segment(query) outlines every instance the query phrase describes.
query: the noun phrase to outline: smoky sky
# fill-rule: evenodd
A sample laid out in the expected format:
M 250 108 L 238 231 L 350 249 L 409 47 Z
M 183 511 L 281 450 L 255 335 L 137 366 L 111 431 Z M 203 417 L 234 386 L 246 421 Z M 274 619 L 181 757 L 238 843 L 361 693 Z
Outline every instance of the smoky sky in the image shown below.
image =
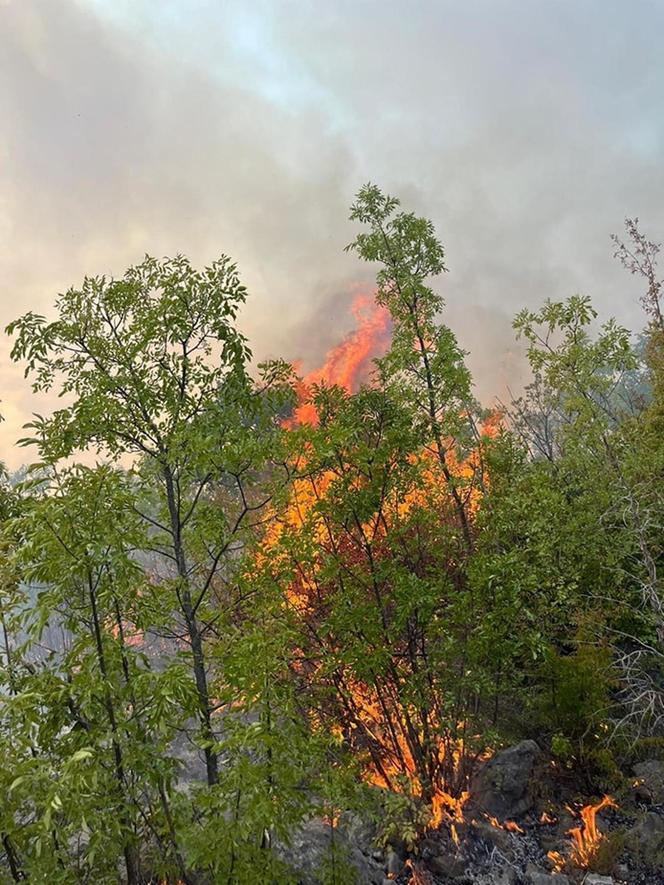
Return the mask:
M 257 357 L 285 356 L 309 368 L 353 325 L 348 310 L 355 282 L 370 282 L 373 271 L 342 251 L 353 235 L 347 209 L 357 188 L 369 179 L 401 198 L 404 206 L 432 218 L 445 245 L 449 272 L 439 283 L 447 304 L 445 317 L 469 353 L 479 395 L 485 402 L 521 380 L 524 366 L 510 324 L 517 309 L 580 292 L 591 295 L 600 313 L 639 328 L 638 285 L 613 262 L 609 234 L 620 230 L 624 216 L 638 215 L 650 236 L 664 239 L 664 59 L 664 3 L 568 0 L 424 0 L 255 2 L 184 0 L 0 0 L 0 321 L 3 325 L 27 309 L 50 315 L 55 295 L 87 274 L 118 274 L 145 254 L 185 253 L 202 265 L 223 252 L 235 258 L 251 294 L 241 322 Z M 28 457 L 11 446 L 31 412 L 51 409 L 53 400 L 32 397 L 19 369 L 8 364 L 8 341 L 2 341 L 0 457 L 13 467 Z

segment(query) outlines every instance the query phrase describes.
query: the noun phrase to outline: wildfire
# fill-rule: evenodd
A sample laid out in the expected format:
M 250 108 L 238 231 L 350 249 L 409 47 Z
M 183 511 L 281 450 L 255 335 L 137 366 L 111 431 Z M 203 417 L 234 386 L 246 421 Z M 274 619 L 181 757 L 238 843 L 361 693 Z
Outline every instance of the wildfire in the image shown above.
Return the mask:
M 595 856 L 600 844 L 604 837 L 598 829 L 596 818 L 598 812 L 608 807 L 617 807 L 616 803 L 611 796 L 604 796 L 600 802 L 595 805 L 587 805 L 580 810 L 581 826 L 570 829 L 567 833 L 572 838 L 572 848 L 568 860 L 577 867 L 584 869 L 588 868 Z M 558 852 L 548 852 L 549 859 L 553 861 L 555 869 L 559 871 L 566 865 L 567 859 Z
M 379 745 L 380 755 L 372 755 L 365 768 L 365 779 L 374 785 L 400 793 L 407 793 L 415 798 L 424 799 L 426 794 L 420 771 L 413 757 L 411 745 L 401 727 L 391 730 L 391 734 L 385 734 L 382 721 L 384 717 L 376 704 L 362 699 L 364 692 L 355 691 L 355 700 L 360 699 L 360 720 L 363 726 Z M 456 845 L 460 844 L 456 826 L 464 820 L 463 809 L 471 794 L 466 790 L 455 790 L 456 794 L 444 788 L 440 781 L 431 786 L 429 828 L 437 828 L 444 824 L 449 826 L 451 836 Z M 437 771 L 448 770 L 447 782 L 463 783 L 462 762 L 464 751 L 463 738 L 449 739 L 438 737 L 436 741 Z
M 523 834 L 524 832 L 523 828 L 514 821 L 509 820 L 502 823 L 495 817 L 487 814 L 485 816 L 488 821 L 493 827 L 511 832 Z
M 450 439 L 445 464 L 441 464 L 439 451 L 432 445 L 410 455 L 411 470 L 403 471 L 393 489 L 388 486 L 376 512 L 362 514 L 350 537 L 347 527 L 338 531 L 319 505 L 329 500 L 340 477 L 331 470 L 309 472 L 310 450 L 306 447 L 293 467 L 301 475 L 292 482 L 288 503 L 269 526 L 256 564 L 269 568 L 276 577 L 283 571 L 289 578 L 278 577 L 286 609 L 315 636 L 319 617 L 326 615 L 328 588 L 324 565 L 326 554 L 343 561 L 344 565 L 361 574 L 362 563 L 357 562 L 358 551 L 365 548 L 356 541 L 370 539 L 373 557 L 389 556 L 389 531 L 406 522 L 420 508 L 454 517 L 449 475 L 456 479 L 471 517 L 480 502 L 482 485 L 475 480 L 482 471 L 482 438 L 498 434 L 501 417 L 496 413 L 480 429 L 477 445 L 461 456 Z M 313 728 L 324 728 L 352 744 L 363 757 L 364 779 L 373 785 L 409 796 L 430 807 L 428 827 L 448 826 L 452 839 L 459 844 L 458 826 L 464 819 L 464 807 L 467 801 L 468 760 L 479 761 L 464 744 L 464 726 L 444 727 L 435 709 L 419 710 L 400 697 L 398 678 L 391 684 L 359 679 L 352 667 L 339 666 L 331 676 L 341 708 L 328 716 L 316 714 L 312 722 Z M 311 396 L 314 385 L 337 385 L 353 394 L 368 377 L 372 358 L 387 350 L 391 329 L 389 313 L 362 293 L 352 307 L 359 326 L 327 354 L 323 366 L 305 376 L 298 392 L 300 401 L 292 417 L 283 424 L 288 430 L 306 424 L 317 426 L 319 418 Z M 318 670 L 317 657 L 296 648 L 293 668 L 305 681 L 315 680 Z M 290 536 L 304 532 L 308 551 L 300 560 L 293 560 Z M 364 476 L 347 478 L 340 467 L 341 481 L 361 491 Z M 335 637 L 327 634 L 320 640 L 334 650 Z M 506 829 L 519 828 L 508 822 Z M 395 463 L 395 472 L 403 467 Z
M 405 866 L 411 872 L 410 885 L 433 885 L 434 880 L 432 875 L 421 865 L 409 859 L 407 860 Z
M 391 323 L 388 311 L 374 302 L 373 296 L 361 291 L 352 304 L 351 311 L 357 322 L 357 327 L 327 353 L 324 363 L 321 367 L 312 371 L 303 378 L 298 391 L 299 404 L 284 426 L 293 427 L 304 424 L 317 425 L 318 416 L 315 406 L 310 400 L 313 386 L 322 384 L 339 386 L 351 393 L 356 391 L 361 383 L 368 377 L 373 359 L 384 353 L 389 345 L 391 330 Z

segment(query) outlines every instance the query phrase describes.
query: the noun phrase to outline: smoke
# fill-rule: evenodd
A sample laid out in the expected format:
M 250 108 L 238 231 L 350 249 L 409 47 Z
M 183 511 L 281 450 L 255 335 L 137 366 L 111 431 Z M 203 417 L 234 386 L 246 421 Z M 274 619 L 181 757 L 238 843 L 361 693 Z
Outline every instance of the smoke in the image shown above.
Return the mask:
M 602 311 L 638 327 L 637 284 L 611 263 L 609 233 L 619 229 L 624 215 L 641 215 L 644 231 L 663 236 L 662 170 L 664 75 L 659 37 L 664 26 L 661 4 L 566 0 L 545 6 L 509 0 L 314 3 L 301 0 L 256 3 L 117 0 L 12 0 L 0 4 L 0 108 L 3 123 L 0 171 L 0 323 L 30 309 L 49 315 L 55 295 L 87 273 L 120 273 L 147 252 L 158 255 L 182 252 L 202 264 L 224 251 L 237 260 L 251 296 L 241 322 L 257 356 L 300 359 L 307 372 L 352 328 L 353 283 L 370 284 L 372 271 L 341 250 L 354 234 L 346 219 L 353 194 L 367 179 L 402 197 L 404 205 L 432 218 L 446 246 L 450 272 L 441 283 L 448 306 L 446 318 L 468 350 L 479 393 L 485 400 L 518 382 L 523 369 L 509 324 L 517 308 L 581 291 L 591 294 Z M 3 342 L 1 457 L 14 466 L 29 456 L 10 447 L 32 411 L 48 411 L 53 401 L 31 396 L 18 368 L 7 366 L 7 342 Z

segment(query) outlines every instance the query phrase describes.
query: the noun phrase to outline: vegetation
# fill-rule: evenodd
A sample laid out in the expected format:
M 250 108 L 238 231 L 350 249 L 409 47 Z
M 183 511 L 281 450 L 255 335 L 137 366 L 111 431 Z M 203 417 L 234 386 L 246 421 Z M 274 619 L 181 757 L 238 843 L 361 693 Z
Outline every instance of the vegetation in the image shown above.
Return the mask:
M 13 359 L 23 364 L 34 390 L 62 394 L 63 407 L 29 425 L 39 457 L 19 479 L 3 475 L 0 490 L 0 733 L 1 837 L 7 881 L 74 882 L 285 882 L 295 881 L 284 848 L 303 821 L 315 815 L 332 822 L 348 808 L 379 819 L 386 839 L 396 833 L 413 845 L 427 828 L 456 825 L 478 762 L 511 739 L 533 737 L 567 767 L 598 787 L 615 776 L 626 748 L 661 738 L 664 725 L 664 599 L 662 581 L 664 498 L 664 332 L 656 247 L 628 220 L 626 242 L 614 241 L 619 262 L 644 279 L 646 326 L 638 341 L 611 319 L 598 328 L 590 299 L 579 295 L 516 316 L 514 330 L 525 341 L 533 378 L 521 397 L 490 414 L 474 401 L 470 375 L 434 284 L 446 266 L 432 223 L 402 210 L 398 201 L 370 185 L 361 189 L 350 212 L 360 229 L 348 249 L 376 267 L 376 308 L 388 314 L 393 335 L 369 382 L 352 390 L 329 383 L 305 387 L 283 361 L 263 365 L 252 375 L 250 350 L 235 323 L 246 294 L 234 265 L 224 256 L 200 272 L 185 259 L 145 260 L 118 279 L 90 278 L 57 298 L 53 322 L 30 312 L 10 325 Z M 343 858 L 332 856 L 329 881 L 347 881 Z M 311 401 L 306 422 L 295 408 L 304 395 Z

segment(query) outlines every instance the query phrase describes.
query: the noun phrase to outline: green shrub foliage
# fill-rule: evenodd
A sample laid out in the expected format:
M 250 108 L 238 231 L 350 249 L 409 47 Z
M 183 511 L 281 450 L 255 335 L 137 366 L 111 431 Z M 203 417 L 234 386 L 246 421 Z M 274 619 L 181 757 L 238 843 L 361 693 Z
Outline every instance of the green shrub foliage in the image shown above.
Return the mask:
M 376 303 L 392 327 L 391 345 L 359 390 L 322 383 L 307 389 L 284 361 L 254 365 L 236 320 L 247 294 L 234 264 L 226 255 L 199 271 L 184 258 L 146 259 L 119 278 L 91 277 L 56 298 L 54 320 L 30 312 L 9 325 L 13 359 L 23 365 L 34 391 L 61 394 L 61 406 L 27 426 L 39 456 L 19 477 L 0 476 L 0 853 L 7 881 L 80 882 L 297 882 L 287 847 L 301 828 L 319 817 L 330 826 L 330 849 L 319 865 L 326 882 L 349 882 L 352 874 L 337 826 L 351 811 L 376 822 L 378 840 L 415 844 L 425 828 L 449 821 L 480 760 L 511 739 L 534 736 L 561 766 L 599 787 L 620 784 L 617 755 L 637 757 L 664 740 L 664 598 L 662 589 L 664 497 L 664 336 L 656 246 L 628 219 L 625 242 L 615 238 L 615 257 L 644 281 L 645 330 L 637 340 L 611 319 L 600 325 L 589 297 L 577 295 L 518 313 L 513 328 L 525 347 L 532 375 L 521 396 L 489 414 L 473 398 L 471 377 L 438 291 L 446 255 L 431 222 L 401 208 L 398 200 L 367 184 L 357 195 L 349 218 L 357 227 L 349 251 L 376 269 Z M 304 395 L 314 420 L 298 425 L 293 409 Z

